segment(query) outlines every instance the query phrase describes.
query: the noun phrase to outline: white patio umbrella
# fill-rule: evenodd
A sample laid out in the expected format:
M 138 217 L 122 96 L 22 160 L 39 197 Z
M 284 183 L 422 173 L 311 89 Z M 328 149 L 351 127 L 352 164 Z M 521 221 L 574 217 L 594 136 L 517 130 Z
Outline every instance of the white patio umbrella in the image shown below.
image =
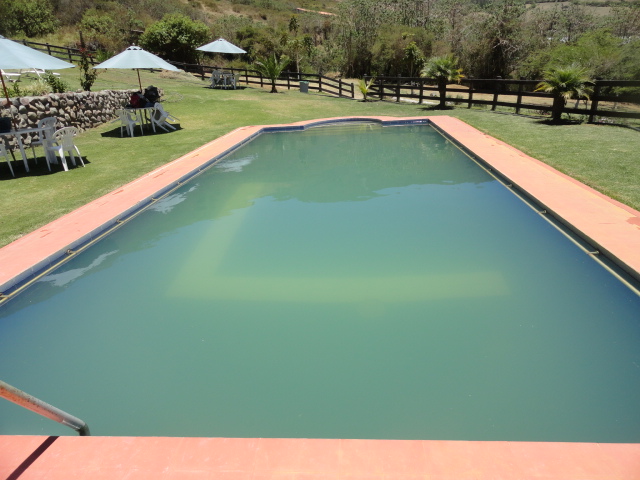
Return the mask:
M 215 53 L 236 54 L 241 54 L 247 52 L 222 38 L 220 38 L 210 43 L 199 47 L 196 50 Z
M 75 65 L 62 60 L 16 42 L 8 39 L 0 34 L 0 69 L 36 69 L 52 70 L 70 68 L 75 67 Z M 9 96 L 3 76 L 0 75 L 1 82 L 8 106 L 10 102 Z
M 142 90 L 139 69 L 157 68 L 174 71 L 178 71 L 179 69 L 161 58 L 134 45 L 132 45 L 122 52 L 107 60 L 93 67 L 94 68 L 104 68 L 135 69 L 137 72 L 141 92 Z

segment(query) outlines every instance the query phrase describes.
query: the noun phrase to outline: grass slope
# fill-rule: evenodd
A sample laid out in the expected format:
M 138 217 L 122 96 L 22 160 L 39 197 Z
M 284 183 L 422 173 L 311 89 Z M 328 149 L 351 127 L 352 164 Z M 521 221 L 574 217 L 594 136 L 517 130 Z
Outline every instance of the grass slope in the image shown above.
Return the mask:
M 206 83 L 189 75 L 176 75 L 142 72 L 142 83 L 146 86 L 152 84 L 165 90 L 164 103 L 166 109 L 181 120 L 181 129 L 171 133 L 120 138 L 118 124 L 106 124 L 81 134 L 76 141 L 88 166 L 61 172 L 59 165 L 49 174 L 42 157 L 29 175 L 25 173 L 21 161 L 13 164 L 18 178 L 13 180 L 5 163 L 0 163 L 0 204 L 4 206 L 0 215 L 0 245 L 4 245 L 78 207 L 240 126 L 281 123 L 318 118 L 352 115 L 414 116 L 447 114 L 457 117 L 482 131 L 508 143 L 614 198 L 640 210 L 640 164 L 637 160 L 637 153 L 640 149 L 640 134 L 634 130 L 612 126 L 584 125 L 549 126 L 536 119 L 462 108 L 444 111 L 429 110 L 423 105 L 374 102 L 366 103 L 318 94 L 303 94 L 293 90 L 274 94 L 255 88 L 243 88 L 236 90 L 213 90 L 206 88 Z M 138 84 L 135 71 L 113 70 L 101 74 L 93 90 L 132 88 Z M 61 71 L 69 82 L 76 84 L 77 71 Z

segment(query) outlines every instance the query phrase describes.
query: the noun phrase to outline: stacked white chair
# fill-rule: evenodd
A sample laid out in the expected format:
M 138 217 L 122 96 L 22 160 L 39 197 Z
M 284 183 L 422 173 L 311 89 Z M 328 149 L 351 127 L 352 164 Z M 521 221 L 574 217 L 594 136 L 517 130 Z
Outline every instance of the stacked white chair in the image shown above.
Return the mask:
M 52 160 L 50 157 L 50 151 L 47 147 L 51 145 L 56 126 L 57 120 L 55 117 L 47 117 L 39 120 L 37 126 L 42 132 L 37 140 L 32 140 L 30 145 L 32 150 L 33 156 L 37 164 L 37 158 L 35 152 L 35 146 L 43 146 L 45 150 L 45 157 L 47 162 L 47 166 L 50 172 L 51 170 L 50 163 Z
M 77 166 L 74 153 L 77 153 L 79 160 L 83 167 L 85 166 L 78 148 L 75 144 L 73 139 L 77 135 L 78 131 L 75 127 L 65 127 L 56 131 L 53 137 L 53 143 L 46 148 L 53 152 L 57 152 L 60 157 L 64 170 L 68 171 L 65 153 L 63 152 L 69 152 L 71 160 L 74 166 Z
M 219 85 L 222 79 L 221 71 L 215 70 L 213 72 L 212 70 L 210 81 L 211 81 L 210 88 L 214 88 Z
M 141 134 L 143 134 L 142 125 L 139 119 L 136 115 L 129 112 L 124 109 L 116 110 L 116 113 L 119 117 L 112 121 L 112 123 L 118 121 L 120 122 L 120 126 L 121 138 L 125 129 L 132 138 L 134 135 L 134 129 L 136 125 L 140 125 Z

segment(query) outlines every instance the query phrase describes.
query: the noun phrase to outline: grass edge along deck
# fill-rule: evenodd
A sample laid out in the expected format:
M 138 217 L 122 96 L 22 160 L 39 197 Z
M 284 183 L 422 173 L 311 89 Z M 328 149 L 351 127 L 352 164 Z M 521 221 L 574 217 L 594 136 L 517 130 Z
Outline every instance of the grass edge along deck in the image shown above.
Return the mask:
M 595 479 L 640 480 L 640 444 L 367 440 L 247 439 L 136 437 L 78 437 L 0 436 L 0 478 L 40 479 L 161 478 L 207 478 L 358 479 L 362 478 L 505 479 Z M 0 249 L 0 289 L 7 299 L 32 280 L 99 238 L 228 153 L 263 132 L 278 130 L 299 130 L 315 125 L 353 121 L 372 121 L 388 125 L 430 123 L 506 183 L 521 191 L 570 229 L 579 232 L 588 243 L 606 255 L 634 279 L 640 279 L 640 212 L 619 203 L 455 118 L 439 117 L 358 117 L 323 119 L 284 125 L 242 127 L 199 148 L 80 208 Z

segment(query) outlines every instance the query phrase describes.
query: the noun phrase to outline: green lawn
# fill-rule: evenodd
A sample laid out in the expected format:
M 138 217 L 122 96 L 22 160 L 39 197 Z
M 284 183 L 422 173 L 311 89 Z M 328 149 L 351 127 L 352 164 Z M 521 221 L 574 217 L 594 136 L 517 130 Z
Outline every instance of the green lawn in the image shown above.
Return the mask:
M 583 124 L 577 125 L 552 126 L 532 118 L 461 108 L 445 111 L 429 110 L 423 105 L 374 102 L 367 103 L 317 94 L 303 94 L 293 90 L 272 94 L 257 88 L 244 88 L 226 91 L 208 89 L 205 82 L 186 75 L 169 78 L 166 74 L 141 72 L 144 87 L 152 84 L 164 90 L 164 105 L 169 112 L 180 119 L 181 129 L 172 133 L 120 138 L 117 124 L 106 124 L 80 135 L 76 141 L 88 166 L 63 172 L 57 166 L 50 175 L 42 158 L 30 174 L 25 174 L 21 162 L 13 164 L 18 178 L 12 179 L 5 163 L 0 163 L 0 203 L 3 207 L 0 217 L 0 245 L 4 245 L 99 196 L 240 126 L 281 123 L 318 118 L 353 115 L 417 116 L 446 114 L 457 117 L 482 131 L 508 143 L 614 198 L 640 210 L 640 164 L 637 153 L 640 149 L 640 132 L 626 128 Z M 101 74 L 92 90 L 134 88 L 137 84 L 136 73 L 131 71 L 111 70 Z M 78 72 L 60 71 L 66 80 L 76 88 Z

